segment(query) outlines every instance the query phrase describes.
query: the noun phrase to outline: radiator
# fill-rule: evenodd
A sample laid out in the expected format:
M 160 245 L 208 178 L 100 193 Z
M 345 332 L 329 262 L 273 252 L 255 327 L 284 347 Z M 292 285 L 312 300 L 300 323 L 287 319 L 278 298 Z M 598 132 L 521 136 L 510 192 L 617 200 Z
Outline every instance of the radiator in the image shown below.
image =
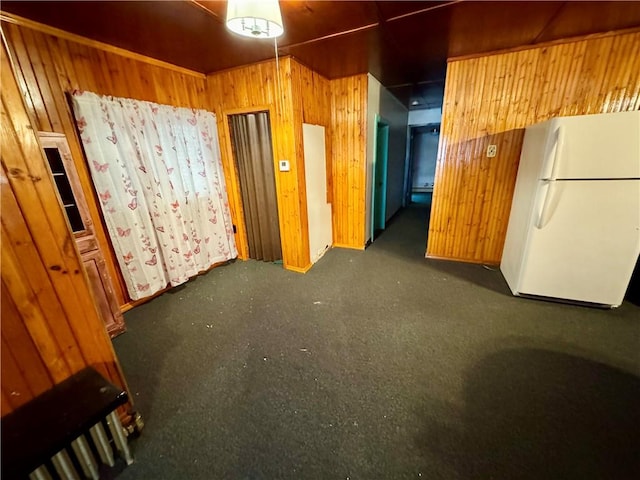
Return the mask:
M 70 446 L 58 452 L 50 460 L 33 471 L 28 477 L 32 480 L 53 480 L 55 472 L 60 479 L 67 480 L 78 480 L 83 479 L 100 480 L 100 464 L 111 467 L 115 466 L 115 455 L 119 454 L 129 466 L 133 461 L 124 431 L 117 414 L 113 412 L 102 421 L 90 428 L 87 434 L 81 435 L 71 442 Z
M 0 428 L 2 439 L 2 480 L 29 478 L 33 480 L 48 479 L 77 480 L 84 479 L 100 479 L 100 473 L 107 473 L 107 468 L 132 464 L 133 460 L 127 441 L 127 436 L 118 416 L 118 408 L 127 404 L 127 393 L 109 382 L 89 366 L 21 406 L 13 412 L 2 418 Z M 138 431 L 142 428 L 142 421 L 135 412 L 127 412 L 133 420 L 131 428 Z

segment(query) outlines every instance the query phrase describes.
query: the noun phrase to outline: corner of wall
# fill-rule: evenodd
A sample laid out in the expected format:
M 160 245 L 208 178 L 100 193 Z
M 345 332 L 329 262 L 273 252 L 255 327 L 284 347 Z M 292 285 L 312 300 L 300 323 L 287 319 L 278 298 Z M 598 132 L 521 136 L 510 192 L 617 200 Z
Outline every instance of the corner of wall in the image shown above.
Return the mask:
M 367 73 L 367 110 L 366 149 L 366 195 L 365 220 L 366 224 L 365 233 L 365 244 L 371 240 L 373 235 L 371 228 L 372 221 L 371 217 L 372 213 L 372 187 L 375 150 L 376 115 L 380 116 L 380 100 L 382 85 L 371 73 Z

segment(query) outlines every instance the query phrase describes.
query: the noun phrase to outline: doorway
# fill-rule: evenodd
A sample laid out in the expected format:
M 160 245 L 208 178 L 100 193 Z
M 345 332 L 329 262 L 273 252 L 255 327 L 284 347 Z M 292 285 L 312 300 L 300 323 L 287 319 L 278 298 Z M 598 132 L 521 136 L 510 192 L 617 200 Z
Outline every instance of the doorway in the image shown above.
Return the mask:
M 374 154 L 373 176 L 372 213 L 371 217 L 372 225 L 372 239 L 375 239 L 385 229 L 386 223 L 386 207 L 387 185 L 388 156 L 389 140 L 389 124 L 381 119 L 376 114 L 375 156 Z
M 242 199 L 249 251 L 249 258 L 272 262 L 281 260 L 282 256 L 275 179 L 275 174 L 269 113 L 268 111 L 229 115 L 229 123 L 234 160 L 237 168 Z
M 408 162 L 405 185 L 405 197 L 408 204 L 416 204 L 431 207 L 435 179 L 435 175 L 440 129 L 440 123 L 432 123 L 423 125 L 411 126 L 409 133 L 409 149 Z

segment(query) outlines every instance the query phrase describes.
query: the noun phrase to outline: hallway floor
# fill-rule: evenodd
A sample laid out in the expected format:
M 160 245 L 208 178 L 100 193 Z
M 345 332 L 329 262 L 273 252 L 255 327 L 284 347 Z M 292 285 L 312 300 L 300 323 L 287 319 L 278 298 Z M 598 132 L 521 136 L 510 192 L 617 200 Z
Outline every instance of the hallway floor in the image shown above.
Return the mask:
M 117 479 L 553 479 L 640 479 L 640 308 L 628 303 L 609 311 L 512 297 L 499 271 L 473 265 L 424 259 L 427 209 L 411 207 L 401 212 L 366 251 L 332 249 L 305 275 L 289 272 L 274 264 L 242 260 L 214 270 L 125 314 L 128 332 L 113 341 L 137 406 L 147 426 L 132 446 L 137 461 L 118 475 Z

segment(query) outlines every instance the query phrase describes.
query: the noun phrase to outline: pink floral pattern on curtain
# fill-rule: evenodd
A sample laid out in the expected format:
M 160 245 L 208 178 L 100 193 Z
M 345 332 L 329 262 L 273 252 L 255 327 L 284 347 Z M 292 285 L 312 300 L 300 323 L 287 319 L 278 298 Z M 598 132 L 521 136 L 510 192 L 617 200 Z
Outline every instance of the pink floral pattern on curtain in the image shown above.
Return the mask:
M 74 114 L 104 218 L 131 299 L 139 299 L 153 294 L 169 285 L 176 286 L 216 263 L 235 258 L 237 254 L 220 156 L 215 115 L 207 111 L 173 107 L 129 99 L 101 96 L 88 92 L 73 92 Z

